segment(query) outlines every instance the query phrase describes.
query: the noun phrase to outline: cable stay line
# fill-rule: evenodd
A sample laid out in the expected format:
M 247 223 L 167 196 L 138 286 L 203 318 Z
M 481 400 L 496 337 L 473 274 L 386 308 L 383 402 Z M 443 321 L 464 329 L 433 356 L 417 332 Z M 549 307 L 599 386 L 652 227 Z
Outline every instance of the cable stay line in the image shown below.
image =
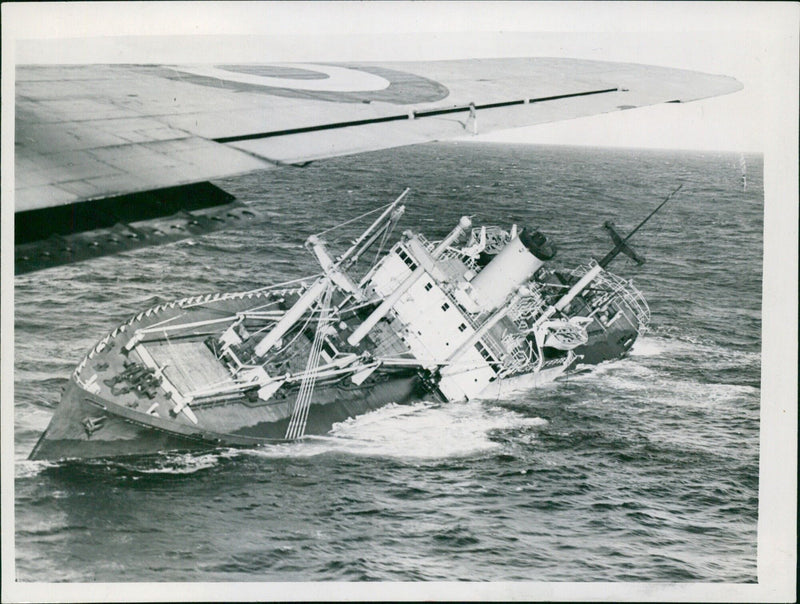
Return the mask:
M 285 436 L 286 440 L 293 440 L 303 437 L 305 430 L 312 396 L 318 373 L 320 355 L 330 314 L 330 303 L 334 285 L 329 284 L 320 303 L 320 316 L 304 374 L 301 383 L 297 398 L 295 402 Z

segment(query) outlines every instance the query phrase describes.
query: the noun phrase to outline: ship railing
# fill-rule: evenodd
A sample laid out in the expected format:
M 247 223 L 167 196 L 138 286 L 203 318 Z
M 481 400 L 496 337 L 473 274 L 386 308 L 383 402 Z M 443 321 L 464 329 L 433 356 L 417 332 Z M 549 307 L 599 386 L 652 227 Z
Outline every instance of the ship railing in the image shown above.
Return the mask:
M 509 344 L 513 346 L 506 355 L 502 358 L 499 374 L 501 378 L 522 372 L 531 365 L 532 357 L 532 352 L 530 346 L 525 346 L 527 341 L 514 335 L 510 338 L 517 341 L 515 346 L 510 341 Z
M 436 244 L 439 242 L 430 242 L 424 235 L 420 233 L 416 233 L 416 237 L 421 244 L 430 252 L 434 251 Z
M 507 350 L 511 350 L 517 347 L 522 342 L 522 337 L 518 334 L 510 332 L 506 332 L 501 338 L 501 342 Z
M 486 244 L 484 251 L 490 254 L 495 254 L 502 250 L 511 240 L 510 233 L 500 226 L 492 225 L 473 228 L 471 234 L 468 245 L 473 245 L 480 241 L 481 231 L 484 227 L 486 231 Z
M 539 291 L 533 290 L 531 295 L 520 298 L 519 301 L 512 305 L 508 312 L 508 316 L 520 330 L 528 329 L 530 321 L 540 314 L 545 304 L 543 297 Z
M 452 258 L 460 261 L 470 270 L 476 273 L 480 271 L 477 265 L 476 259 L 471 256 L 464 253 L 460 249 L 452 247 L 448 247 L 442 254 L 440 258 L 443 259 L 447 259 Z
M 502 345 L 496 338 L 495 336 L 490 333 L 485 333 L 481 339 L 489 350 L 498 359 L 502 359 L 506 354 L 505 348 Z
M 510 241 L 510 234 L 499 226 L 473 227 L 467 243 L 467 247 L 474 246 L 480 239 L 481 229 L 486 228 L 486 244 L 484 251 L 491 254 L 498 253 Z M 471 270 L 476 273 L 480 272 L 480 268 L 477 264 L 477 258 L 464 252 L 463 250 L 455 247 L 449 247 L 443 255 L 443 257 L 450 257 L 460 259 Z M 433 246 L 439 243 L 434 242 Z
M 644 331 L 649 323 L 650 319 L 650 312 L 649 307 L 643 295 L 639 289 L 635 287 L 631 280 L 626 280 L 612 273 L 605 271 L 601 271 L 595 279 L 595 283 L 608 289 L 612 295 L 616 296 L 624 302 L 634 314 L 639 324 L 640 331 Z M 581 265 L 572 270 L 571 275 L 576 278 L 580 278 L 597 263 L 593 260 L 589 265 Z
M 562 357 L 558 357 L 551 359 L 543 361 L 539 369 L 546 369 L 557 366 L 562 365 L 569 365 L 575 357 L 574 351 L 568 351 L 566 359 Z
M 500 375 L 502 377 L 520 371 L 529 361 L 529 356 L 525 353 L 524 346 L 525 340 L 519 334 L 513 333 L 505 333 L 501 339 L 501 343 L 507 352 L 504 355 L 501 360 Z

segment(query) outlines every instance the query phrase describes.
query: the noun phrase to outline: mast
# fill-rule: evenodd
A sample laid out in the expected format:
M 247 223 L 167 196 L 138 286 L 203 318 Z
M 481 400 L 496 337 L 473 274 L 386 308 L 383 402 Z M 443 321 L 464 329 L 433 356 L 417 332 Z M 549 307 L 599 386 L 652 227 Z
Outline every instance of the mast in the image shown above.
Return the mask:
M 555 312 L 564 310 L 572 301 L 578 295 L 593 281 L 602 270 L 622 252 L 634 259 L 637 263 L 641 264 L 645 261 L 626 244 L 637 231 L 655 215 L 684 185 L 680 184 L 677 188 L 672 191 L 653 211 L 623 238 L 618 235 L 610 222 L 606 222 L 604 226 L 609 230 L 616 246 L 574 284 L 560 299 L 537 319 L 536 324 L 539 325 L 550 318 Z
M 374 240 L 373 236 L 381 225 L 402 215 L 404 206 L 397 206 L 410 190 L 406 188 L 400 196 L 358 237 L 344 254 L 337 259 L 331 257 L 319 236 L 332 229 L 310 236 L 305 243 L 315 254 L 325 274 L 310 286 L 299 299 L 258 343 L 255 348 L 255 355 L 262 357 L 270 351 L 281 339 L 319 299 L 332 283 L 351 294 L 358 296 L 361 290 L 340 268 L 357 255 L 363 248 Z
M 677 188 L 672 191 L 662 202 L 623 239 L 620 239 L 610 222 L 606 222 L 605 226 L 610 230 L 612 238 L 615 242 L 616 246 L 597 263 L 604 269 L 621 252 L 625 253 L 641 264 L 645 261 L 637 256 L 627 244 L 634 234 L 654 215 L 682 188 L 683 184 L 680 184 Z

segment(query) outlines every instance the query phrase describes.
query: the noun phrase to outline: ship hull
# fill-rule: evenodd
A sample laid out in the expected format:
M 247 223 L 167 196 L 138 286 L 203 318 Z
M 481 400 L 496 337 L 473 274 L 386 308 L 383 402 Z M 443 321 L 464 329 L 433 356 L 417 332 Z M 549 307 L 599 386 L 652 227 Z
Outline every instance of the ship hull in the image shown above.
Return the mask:
M 241 402 L 206 411 L 198 410 L 200 416 L 213 414 L 215 422 L 244 422 L 227 432 L 199 429 L 167 419 L 136 412 L 85 390 L 72 378 L 63 392 L 61 401 L 47 429 L 42 435 L 30 455 L 30 460 L 56 460 L 74 458 L 95 458 L 206 450 L 222 447 L 253 447 L 284 442 L 291 415 L 291 401 L 261 406 L 262 410 Z M 339 383 L 319 388 L 311 404 L 305 431 L 305 435 L 325 435 L 337 423 L 382 407 L 390 403 L 405 404 L 432 397 L 431 393 L 415 373 L 377 376 L 378 382 L 359 387 Z M 636 338 L 636 331 L 620 325 L 617 329 L 592 336 L 587 344 L 578 348 L 578 365 L 591 365 L 625 356 Z M 511 392 L 557 379 L 563 372 L 554 370 L 497 381 L 487 389 L 485 396 L 494 398 L 503 392 Z
M 639 334 L 635 327 L 626 319 L 625 324 L 606 331 L 598 332 L 589 334 L 589 341 L 585 344 L 574 349 L 574 353 L 579 357 L 576 365 L 595 365 L 605 361 L 621 358 L 628 354 Z
M 90 458 L 154 454 L 168 452 L 205 450 L 220 447 L 250 447 L 287 442 L 285 436 L 290 419 L 291 406 L 271 410 L 260 414 L 248 413 L 252 408 L 242 402 L 225 406 L 228 422 L 244 422 L 232 431 L 222 432 L 197 428 L 168 419 L 133 411 L 87 391 L 71 379 L 50 424 L 30 454 L 30 460 L 56 460 L 72 458 Z M 330 431 L 334 424 L 392 403 L 404 404 L 420 400 L 426 393 L 417 375 L 394 376 L 377 384 L 355 389 L 337 385 L 320 388 L 311 402 L 305 435 L 322 435 Z
M 95 458 L 207 450 L 219 447 L 253 447 L 284 442 L 295 399 L 292 392 L 265 402 L 241 398 L 207 406 L 193 406 L 200 424 L 194 425 L 182 416 L 161 416 L 144 412 L 150 402 L 132 406 L 133 394 L 116 397 L 90 392 L 77 377 L 78 371 L 70 379 L 49 425 L 30 454 L 30 460 L 57 460 L 73 458 Z M 435 390 L 413 369 L 378 370 L 360 386 L 342 378 L 317 385 L 310 405 L 304 435 L 322 435 L 328 433 L 335 424 L 393 403 L 404 404 L 435 397 Z M 628 352 L 638 336 L 632 317 L 625 315 L 612 327 L 591 330 L 586 344 L 575 349 L 576 366 L 592 365 L 622 357 Z M 527 374 L 493 382 L 481 398 L 490 397 L 557 379 L 564 371 L 557 369 L 534 374 Z

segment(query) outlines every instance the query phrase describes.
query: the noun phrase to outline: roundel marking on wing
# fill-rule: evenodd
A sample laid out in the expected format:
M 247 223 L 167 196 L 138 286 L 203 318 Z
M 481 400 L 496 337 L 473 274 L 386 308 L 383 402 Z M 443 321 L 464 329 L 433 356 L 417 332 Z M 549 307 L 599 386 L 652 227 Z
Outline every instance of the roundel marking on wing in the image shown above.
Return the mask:
M 238 92 L 246 92 L 291 98 L 350 103 L 369 103 L 374 101 L 402 105 L 439 101 L 449 96 L 449 90 L 440 82 L 411 73 L 374 65 L 352 64 L 323 65 L 319 64 L 271 64 L 267 65 L 239 65 L 152 67 L 147 71 L 172 80 Z
M 321 74 L 322 77 L 311 78 L 305 77 L 279 77 L 254 73 L 247 73 L 239 69 L 224 68 L 213 66 L 181 67 L 181 72 L 233 82 L 262 86 L 307 91 L 346 92 L 356 92 L 384 90 L 390 86 L 391 82 L 380 76 L 360 70 L 330 65 L 296 64 L 291 67 L 301 71 L 307 71 L 313 74 Z

